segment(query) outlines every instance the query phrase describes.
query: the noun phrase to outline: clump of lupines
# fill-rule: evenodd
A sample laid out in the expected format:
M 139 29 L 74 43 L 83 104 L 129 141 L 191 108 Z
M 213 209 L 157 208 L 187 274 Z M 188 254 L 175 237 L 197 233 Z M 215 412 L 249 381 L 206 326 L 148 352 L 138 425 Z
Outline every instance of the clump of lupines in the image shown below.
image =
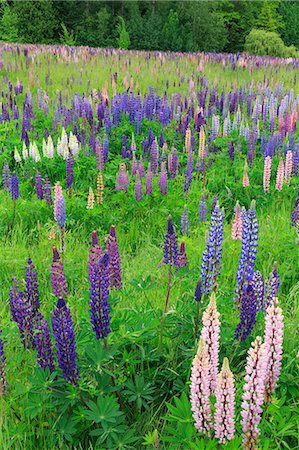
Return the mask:
M 265 323 L 265 330 L 264 339 L 267 357 L 267 362 L 265 382 L 265 397 L 267 401 L 269 401 L 276 388 L 278 379 L 280 374 L 283 349 L 283 326 L 284 328 L 283 319 L 284 319 L 281 308 L 279 307 L 277 298 L 276 297 L 267 309 Z
M 200 222 L 205 222 L 207 218 L 207 207 L 205 197 L 206 196 L 202 195 L 199 205 L 199 218 Z
M 3 342 L 1 337 L 2 331 L 0 328 L 0 397 L 2 397 L 6 394 L 8 387 L 6 377 L 6 366 L 5 362 L 6 358 L 4 351 L 4 347 Z
M 98 262 L 94 264 L 92 269 L 90 272 L 90 313 L 92 328 L 96 335 L 96 339 L 104 339 L 111 332 L 110 325 L 110 307 L 108 302 L 109 288 L 109 256 L 105 253 Z
M 242 216 L 242 246 L 240 258 L 236 278 L 236 294 L 235 301 L 237 305 L 240 305 L 244 287 L 245 281 L 249 281 L 252 280 L 256 259 L 257 250 L 258 242 L 258 223 L 256 215 L 255 202 L 256 201 L 252 201 L 250 208 L 247 214 L 243 213 Z
M 10 188 L 10 176 L 11 178 L 9 166 L 6 160 L 4 162 L 2 174 L 3 180 L 3 187 L 4 191 L 5 191 L 9 192 Z
M 12 200 L 14 201 L 18 200 L 20 194 L 19 189 L 19 183 L 18 176 L 14 173 L 13 173 L 10 180 L 10 191 Z
M 169 264 L 170 267 L 174 267 L 172 266 L 178 267 L 178 244 L 171 216 L 169 216 L 168 221 L 167 232 L 165 236 L 164 243 L 164 264 Z
M 119 169 L 116 182 L 116 187 L 115 187 L 117 191 L 125 191 L 127 194 L 128 190 L 129 182 L 129 177 L 126 170 L 126 165 L 122 163 L 121 162 Z
M 222 246 L 223 236 L 223 214 L 218 203 L 218 201 L 211 214 L 211 218 L 209 234 L 206 243 L 206 249 L 204 250 L 202 258 L 201 273 L 202 284 L 203 288 L 203 292 L 208 295 L 211 291 L 217 289 L 217 279 L 221 271 Z
M 258 443 L 260 431 L 258 426 L 261 420 L 262 407 L 264 399 L 265 380 L 267 367 L 267 356 L 265 344 L 262 343 L 262 339 L 258 336 L 252 344 L 252 346 L 248 352 L 246 368 L 245 384 L 243 388 L 242 405 L 242 409 L 241 414 L 242 418 L 241 422 L 243 434 L 243 449 L 256 449 Z
M 210 363 L 205 343 L 202 337 L 199 342 L 197 353 L 193 360 L 192 366 L 191 377 L 190 396 L 192 415 L 195 422 L 195 426 L 198 431 L 203 433 L 209 435 L 212 425 L 211 407 L 209 398 L 210 396 Z
M 180 245 L 180 248 L 178 254 L 178 267 L 188 267 L 188 263 L 186 251 L 186 246 L 185 241 L 182 241 Z
M 188 234 L 189 232 L 189 223 L 187 207 L 185 204 L 183 212 L 181 219 L 181 230 L 182 234 Z
M 97 202 L 98 204 L 102 204 L 103 202 L 104 184 L 103 183 L 103 176 L 101 171 L 98 172 L 97 185 Z
M 87 209 L 93 209 L 94 207 L 94 195 L 93 191 L 91 187 L 89 187 L 89 192 L 87 202 Z
M 284 163 L 282 158 L 280 158 L 280 159 L 277 172 L 276 183 L 276 190 L 281 191 L 283 186 L 284 176 Z
M 55 246 L 53 248 L 53 256 L 51 268 L 51 277 L 52 291 L 54 295 L 58 298 L 65 298 L 69 293 L 67 282 L 65 275 L 63 263 L 60 258 L 59 252 Z
M 271 156 L 267 155 L 264 161 L 264 169 L 263 180 L 263 184 L 264 192 L 269 192 L 270 183 L 271 173 L 272 160 Z
M 240 205 L 238 200 L 235 207 L 235 214 L 232 226 L 232 239 L 235 240 L 242 240 L 242 223 L 241 210 Z
M 50 333 L 48 322 L 44 319 L 43 315 L 38 311 L 35 318 L 34 346 L 37 352 L 37 359 L 40 366 L 43 370 L 49 369 L 50 373 L 54 371 L 54 364 L 52 348 Z
M 142 200 L 142 185 L 140 177 L 139 171 L 137 171 L 135 184 L 134 189 L 134 196 L 137 202 Z
M 39 171 L 37 171 L 36 174 L 35 179 L 35 183 L 36 195 L 37 199 L 42 200 L 43 200 L 44 196 L 43 185 L 41 175 Z
M 228 441 L 234 439 L 235 429 L 235 423 L 234 419 L 235 413 L 235 392 L 234 377 L 229 367 L 229 363 L 227 358 L 224 358 L 222 368 L 217 377 L 217 381 L 215 393 L 216 397 L 215 410 L 215 436 L 221 444 L 225 444 Z
M 167 195 L 168 191 L 168 177 L 166 167 L 166 163 L 164 162 L 162 162 L 161 167 L 161 169 L 159 177 L 159 185 L 160 193 L 163 195 Z
M 120 258 L 115 225 L 111 225 L 109 234 L 107 238 L 106 248 L 106 252 L 109 257 L 109 263 L 108 267 L 110 288 L 122 289 L 122 276 Z
M 52 326 L 56 344 L 56 353 L 59 367 L 62 371 L 63 377 L 73 385 L 78 385 L 79 376 L 79 372 L 76 361 L 77 355 L 75 337 L 72 318 L 70 310 L 67 306 L 65 300 L 59 297 L 52 317 Z
M 218 371 L 219 359 L 219 350 L 220 328 L 220 315 L 217 310 L 216 299 L 216 295 L 213 291 L 209 304 L 203 314 L 202 320 L 203 326 L 201 333 L 201 337 L 205 343 L 209 361 L 210 369 L 209 379 L 211 392 L 215 393 L 216 388 Z

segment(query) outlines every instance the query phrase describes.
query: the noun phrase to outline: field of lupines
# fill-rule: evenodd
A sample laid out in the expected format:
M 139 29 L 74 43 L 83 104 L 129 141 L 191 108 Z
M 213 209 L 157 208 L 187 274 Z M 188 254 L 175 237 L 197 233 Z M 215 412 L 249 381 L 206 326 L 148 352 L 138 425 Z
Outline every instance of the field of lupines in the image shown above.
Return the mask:
M 0 166 L 1 170 L 0 213 L 1 296 L 0 317 L 0 449 L 219 449 L 295 449 L 299 447 L 298 380 L 299 261 L 298 136 L 299 84 L 297 77 L 299 61 L 238 55 L 145 53 L 83 48 L 1 45 Z

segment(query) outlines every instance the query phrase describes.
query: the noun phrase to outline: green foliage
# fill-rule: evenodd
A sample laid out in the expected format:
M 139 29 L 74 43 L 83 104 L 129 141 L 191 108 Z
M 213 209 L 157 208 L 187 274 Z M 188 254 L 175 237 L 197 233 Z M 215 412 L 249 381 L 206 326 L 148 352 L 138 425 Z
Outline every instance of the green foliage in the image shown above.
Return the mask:
M 75 45 L 76 41 L 76 37 L 74 36 L 74 32 L 69 32 L 64 24 L 64 23 L 61 24 L 62 32 L 62 33 L 60 37 L 60 42 L 63 44 L 71 46 Z
M 277 33 L 257 29 L 253 29 L 246 38 L 245 46 L 245 50 L 249 53 L 258 55 L 262 56 L 269 55 L 280 57 L 299 57 L 299 52 L 293 47 L 286 47 L 281 39 Z
M 123 17 L 120 16 L 119 19 L 119 23 L 117 28 L 118 34 L 118 47 L 121 49 L 128 49 L 130 45 L 130 38 L 129 34 L 126 29 L 125 21 L 124 21 Z
M 275 32 L 283 27 L 282 18 L 278 13 L 277 9 L 279 5 L 279 1 L 274 1 L 264 0 L 262 4 L 262 8 L 258 18 L 256 22 L 256 27 L 264 29 L 269 32 Z
M 12 42 L 17 42 L 19 38 L 18 33 L 18 18 L 16 14 L 12 9 L 5 5 L 4 9 L 0 24 L 0 39 L 1 41 Z

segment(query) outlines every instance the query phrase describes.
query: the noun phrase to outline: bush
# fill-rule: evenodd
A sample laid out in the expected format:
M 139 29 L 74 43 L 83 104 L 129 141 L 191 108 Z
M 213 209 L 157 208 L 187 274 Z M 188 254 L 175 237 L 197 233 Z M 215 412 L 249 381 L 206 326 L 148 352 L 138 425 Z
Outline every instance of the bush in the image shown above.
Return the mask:
M 261 56 L 269 55 L 279 57 L 299 57 L 299 53 L 294 46 L 288 47 L 286 46 L 278 34 L 274 32 L 270 32 L 260 29 L 253 29 L 246 38 L 244 48 L 246 52 Z

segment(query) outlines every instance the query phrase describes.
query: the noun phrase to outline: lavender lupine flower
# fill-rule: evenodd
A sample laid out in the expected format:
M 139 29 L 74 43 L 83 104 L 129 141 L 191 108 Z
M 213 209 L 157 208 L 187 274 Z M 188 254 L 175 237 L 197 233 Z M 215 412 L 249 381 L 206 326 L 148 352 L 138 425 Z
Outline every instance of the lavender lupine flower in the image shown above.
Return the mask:
M 255 291 L 253 282 L 246 282 L 243 286 L 243 290 L 241 298 L 240 319 L 239 323 L 236 328 L 235 333 L 235 337 L 236 339 L 240 338 L 240 340 L 245 340 L 251 332 L 254 325 L 256 321 L 257 307 L 258 307 L 257 302 L 256 292 Z
M 216 196 L 214 196 L 212 201 L 211 210 L 211 215 L 218 201 L 218 197 Z
M 1 337 L 2 331 L 0 328 L 0 397 L 2 397 L 6 394 L 8 387 L 6 377 L 6 368 L 5 361 L 6 359 L 4 351 L 4 347 L 3 342 Z
M 102 251 L 100 246 L 98 242 L 97 232 L 94 230 L 92 233 L 92 247 L 91 245 L 88 261 L 88 275 L 90 281 L 93 274 L 93 273 L 102 256 Z
M 171 180 L 172 179 L 176 178 L 177 173 L 179 169 L 179 164 L 177 148 L 173 147 L 168 157 L 168 169 L 170 176 Z
M 116 181 L 116 185 L 115 187 L 116 191 L 125 191 L 127 194 L 128 190 L 129 182 L 129 177 L 126 170 L 126 165 L 122 163 L 120 166 Z
M 233 162 L 235 154 L 234 144 L 231 140 L 229 143 L 229 157 Z
M 134 196 L 137 202 L 142 200 L 142 185 L 139 172 L 137 172 L 135 184 L 134 189 Z
M 280 277 L 278 273 L 277 264 L 275 261 L 272 271 L 268 277 L 265 283 L 265 293 L 263 307 L 263 312 L 267 311 L 266 310 L 272 303 L 277 296 L 280 286 Z
M 252 283 L 255 293 L 257 305 L 257 311 L 265 311 L 265 286 L 262 274 L 258 271 L 255 271 L 252 279 Z
M 52 193 L 51 187 L 50 180 L 48 176 L 45 177 L 44 186 L 44 196 L 48 205 L 52 205 L 53 204 Z
M 43 186 L 41 175 L 39 171 L 36 172 L 35 181 L 35 185 L 36 195 L 37 199 L 42 200 L 43 200 L 44 197 Z
M 74 161 L 72 156 L 70 154 L 67 159 L 66 166 L 66 186 L 70 194 L 73 185 L 74 179 Z
M 28 258 L 26 269 L 25 282 L 25 293 L 29 302 L 31 303 L 32 307 L 33 314 L 34 314 L 38 311 L 40 304 L 39 300 L 38 277 L 38 273 L 35 268 L 34 264 L 32 262 L 31 258 Z
M 163 195 L 167 195 L 168 191 L 168 177 L 166 168 L 166 164 L 164 161 L 161 165 L 161 171 L 159 177 L 159 183 L 160 193 Z
M 164 264 L 169 264 L 171 268 L 172 267 L 174 266 L 178 267 L 178 244 L 171 216 L 169 216 L 168 221 L 168 226 L 164 241 Z
M 153 173 L 152 173 L 150 164 L 149 164 L 146 176 L 146 195 L 152 195 L 152 189 Z
M 264 397 L 265 380 L 267 367 L 267 356 L 265 344 L 262 344 L 262 339 L 258 336 L 252 344 L 252 346 L 248 352 L 246 368 L 245 384 L 243 388 L 242 405 L 242 409 L 241 414 L 242 418 L 241 422 L 243 433 L 243 449 L 253 449 L 257 448 L 260 430 L 258 426 L 260 422 Z
M 229 367 L 229 363 L 227 358 L 224 357 L 222 369 L 217 377 L 216 391 L 215 393 L 216 397 L 215 410 L 215 436 L 221 444 L 225 444 L 228 441 L 234 439 L 235 429 L 235 424 L 234 420 L 235 412 L 235 392 L 234 377 Z
M 119 251 L 116 233 L 116 229 L 115 225 L 111 225 L 109 234 L 107 238 L 106 248 L 106 252 L 109 257 L 109 263 L 108 267 L 110 287 L 114 287 L 117 289 L 122 289 L 122 275 L 120 259 Z
M 156 139 L 154 139 L 151 145 L 151 150 L 150 154 L 151 160 L 150 159 L 151 165 L 151 169 L 153 173 L 157 173 L 158 169 L 159 150 L 159 147 Z
M 106 253 L 93 268 L 90 278 L 90 313 L 92 328 L 96 335 L 96 339 L 104 339 L 111 332 L 110 325 L 110 307 L 108 302 L 109 288 L 109 257 Z
M 12 200 L 15 201 L 19 198 L 20 193 L 19 192 L 19 183 L 18 176 L 14 173 L 13 173 L 10 180 L 10 191 Z
M 201 280 L 197 280 L 199 281 L 197 282 L 194 294 L 194 298 L 196 302 L 200 302 L 202 298 L 203 293 L 202 289 L 202 285 Z
M 180 245 L 180 248 L 178 254 L 178 267 L 188 267 L 188 263 L 186 251 L 186 246 L 184 241 L 182 241 Z
M 205 197 L 206 196 L 202 195 L 199 205 L 199 218 L 200 222 L 205 222 L 207 218 L 207 207 Z
M 187 207 L 185 204 L 183 212 L 181 219 L 181 230 L 182 234 L 188 234 L 189 232 L 189 223 Z
M 72 384 L 76 386 L 78 385 L 79 371 L 77 367 L 76 358 L 77 358 L 75 337 L 72 318 L 70 310 L 66 305 L 65 300 L 61 298 L 59 298 L 55 309 L 53 313 L 52 320 L 53 333 L 56 341 L 56 353 L 58 361 L 58 365 L 62 372 L 63 377 Z
M 218 201 L 211 214 L 211 218 L 209 234 L 206 243 L 206 248 L 203 254 L 202 258 L 201 273 L 203 292 L 208 295 L 212 290 L 216 290 L 217 286 L 217 279 L 221 271 L 222 246 L 223 236 L 223 214 L 218 203 Z
M 61 229 L 65 227 L 66 219 L 66 206 L 65 199 L 62 193 L 59 193 L 59 195 L 55 197 L 54 216 L 59 228 Z
M 283 348 L 283 329 L 284 325 L 283 322 L 284 318 L 281 309 L 278 305 L 278 300 L 277 297 L 267 309 L 265 324 L 265 331 L 264 340 L 268 359 L 267 363 L 265 385 L 265 396 L 267 401 L 270 401 L 271 396 L 275 391 L 280 373 Z
M 60 258 L 59 252 L 55 246 L 53 248 L 53 256 L 51 268 L 51 277 L 52 291 L 54 295 L 58 298 L 65 298 L 69 294 L 67 282 L 65 275 L 63 263 Z
M 219 350 L 220 328 L 220 321 L 219 319 L 220 315 L 217 310 L 216 299 L 216 295 L 213 291 L 209 304 L 203 314 L 202 320 L 203 326 L 201 333 L 201 337 L 204 341 L 206 346 L 206 350 L 208 355 L 210 368 L 210 377 L 209 375 L 210 389 L 211 393 L 215 393 L 217 383 L 217 379 L 219 362 Z
M 210 396 L 210 365 L 206 346 L 204 341 L 201 337 L 197 352 L 192 364 L 190 395 L 192 415 L 195 422 L 195 426 L 198 431 L 203 433 L 209 435 L 212 426 L 211 407 L 209 398 Z
M 9 192 L 10 188 L 10 171 L 9 166 L 6 160 L 4 162 L 2 174 L 3 180 L 3 187 L 4 191 Z
M 23 292 L 19 291 L 16 293 L 14 292 L 10 299 L 11 305 L 11 309 L 13 312 L 13 319 L 17 324 L 19 330 L 22 343 L 25 348 L 30 348 L 34 345 L 33 332 L 34 327 L 33 318 L 32 305 L 27 297 Z M 11 292 L 12 295 L 12 289 Z M 14 304 L 11 303 L 14 302 Z
M 52 346 L 51 342 L 50 331 L 48 323 L 44 318 L 42 314 L 38 310 L 38 312 L 35 318 L 35 322 L 34 329 L 35 327 L 34 342 L 34 346 L 37 351 L 37 357 L 38 363 L 43 370 L 49 369 L 52 374 L 55 368 L 54 366 Z
M 257 250 L 258 242 L 258 223 L 256 215 L 255 204 L 252 200 L 251 206 L 247 214 L 242 213 L 242 246 L 240 258 L 236 278 L 236 292 L 235 301 L 237 305 L 241 305 L 240 304 L 241 297 L 243 293 L 243 287 L 246 281 L 252 280 L 256 259 Z

